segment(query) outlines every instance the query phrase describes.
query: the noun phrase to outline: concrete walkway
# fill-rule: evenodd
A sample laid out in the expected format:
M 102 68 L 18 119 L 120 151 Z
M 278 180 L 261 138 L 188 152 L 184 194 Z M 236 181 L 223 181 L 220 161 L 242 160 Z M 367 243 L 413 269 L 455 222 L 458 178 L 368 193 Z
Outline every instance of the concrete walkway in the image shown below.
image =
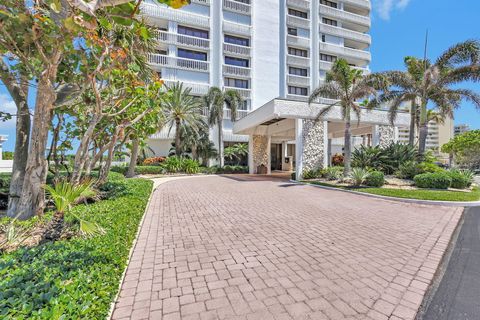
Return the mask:
M 176 180 L 160 185 L 153 195 L 113 313 L 113 319 L 184 319 L 188 320 L 227 319 L 414 319 L 420 305 L 461 215 L 461 209 L 408 204 L 374 199 L 306 186 L 290 184 L 283 180 L 239 175 Z

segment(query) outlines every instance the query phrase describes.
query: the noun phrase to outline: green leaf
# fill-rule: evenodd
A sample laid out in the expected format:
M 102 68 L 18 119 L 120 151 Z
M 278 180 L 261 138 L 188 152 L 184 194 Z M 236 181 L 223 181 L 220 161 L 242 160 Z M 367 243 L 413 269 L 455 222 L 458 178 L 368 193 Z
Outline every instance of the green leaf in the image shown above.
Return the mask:
M 50 7 L 54 12 L 59 13 L 61 10 L 61 6 L 62 8 L 60 0 L 52 0 L 51 4 L 50 2 Z

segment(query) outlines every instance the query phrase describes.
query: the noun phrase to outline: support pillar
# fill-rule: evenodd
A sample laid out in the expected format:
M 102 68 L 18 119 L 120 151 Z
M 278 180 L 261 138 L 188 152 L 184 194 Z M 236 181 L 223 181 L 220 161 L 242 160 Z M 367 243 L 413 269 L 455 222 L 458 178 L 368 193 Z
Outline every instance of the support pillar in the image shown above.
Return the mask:
M 263 166 L 267 168 L 266 173 L 271 175 L 271 137 L 262 135 L 251 135 L 249 139 L 249 174 L 259 174 L 259 167 Z
M 297 179 L 299 180 L 303 178 L 303 172 L 307 170 L 316 170 L 327 167 L 329 162 L 328 151 L 329 146 L 328 133 L 328 122 L 326 121 L 307 120 L 297 119 L 296 122 L 296 171 Z

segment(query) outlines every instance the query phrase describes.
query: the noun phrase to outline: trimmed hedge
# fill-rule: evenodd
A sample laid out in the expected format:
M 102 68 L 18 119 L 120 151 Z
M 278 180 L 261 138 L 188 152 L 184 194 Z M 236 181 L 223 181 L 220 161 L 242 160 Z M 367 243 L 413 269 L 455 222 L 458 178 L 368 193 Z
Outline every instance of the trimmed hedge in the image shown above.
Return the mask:
M 49 243 L 31 248 L 24 248 L 0 257 L 0 318 L 13 319 L 105 319 L 108 314 L 111 303 L 117 292 L 120 279 L 126 264 L 130 248 L 147 204 L 152 188 L 153 181 L 138 179 L 127 179 L 113 172 L 109 177 L 109 182 L 102 188 L 109 194 L 110 198 L 86 206 L 80 205 L 73 208 L 74 213 L 89 221 L 96 222 L 106 230 L 105 234 L 86 239 L 81 237 Z M 72 216 L 68 215 L 67 222 L 71 222 Z
M 426 173 L 418 175 L 414 177 L 415 185 L 419 188 L 443 189 L 448 189 L 452 183 L 452 179 L 447 172 L 438 172 L 436 173 Z
M 469 188 L 472 184 L 473 180 L 472 175 L 467 172 L 458 170 L 450 170 L 448 173 L 451 179 L 452 179 L 451 188 L 460 189 L 465 189 Z
M 379 171 L 372 171 L 366 179 L 364 184 L 368 186 L 375 187 L 381 187 L 385 184 L 385 180 L 383 172 Z

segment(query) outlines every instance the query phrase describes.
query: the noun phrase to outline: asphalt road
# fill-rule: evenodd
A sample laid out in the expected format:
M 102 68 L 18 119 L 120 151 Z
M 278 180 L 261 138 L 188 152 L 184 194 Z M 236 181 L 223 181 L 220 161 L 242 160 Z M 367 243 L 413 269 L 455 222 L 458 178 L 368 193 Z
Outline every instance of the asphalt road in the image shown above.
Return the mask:
M 422 318 L 424 320 L 476 320 L 480 319 L 480 207 L 468 208 L 465 214 L 465 219 L 446 269 L 445 273 L 433 298 Z

